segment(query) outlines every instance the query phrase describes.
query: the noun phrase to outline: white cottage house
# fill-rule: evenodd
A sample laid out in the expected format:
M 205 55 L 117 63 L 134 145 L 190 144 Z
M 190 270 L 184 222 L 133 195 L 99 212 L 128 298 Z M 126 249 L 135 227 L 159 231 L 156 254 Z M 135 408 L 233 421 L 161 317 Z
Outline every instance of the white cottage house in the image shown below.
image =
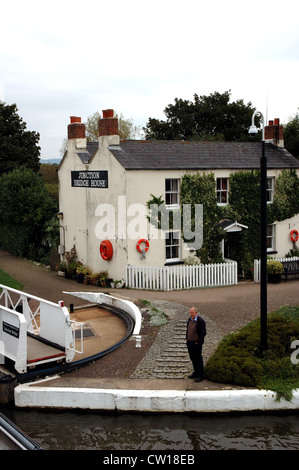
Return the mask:
M 118 133 L 118 120 L 114 116 L 113 110 L 103 110 L 103 117 L 99 122 L 99 137 L 97 142 L 87 142 L 85 135 L 85 124 L 81 123 L 81 118 L 72 117 L 68 129 L 67 149 L 59 167 L 59 193 L 61 236 L 60 255 L 75 246 L 79 260 L 94 272 L 108 270 L 110 278 L 119 279 L 124 275 L 126 265 L 161 266 L 180 263 L 192 253 L 189 246 L 171 230 L 163 232 L 163 236 L 154 232 L 152 226 L 146 218 L 148 214 L 147 203 L 153 195 L 162 197 L 169 209 L 179 208 L 179 194 L 180 180 L 185 173 L 212 172 L 215 177 L 215 188 L 218 204 L 228 204 L 229 178 L 232 173 L 241 169 L 246 170 L 259 169 L 262 144 L 251 142 L 242 143 L 228 142 L 162 141 L 120 140 Z M 268 166 L 268 194 L 269 204 L 273 199 L 274 183 L 281 170 L 292 168 L 299 172 L 299 162 L 283 146 L 282 127 L 277 119 L 265 128 L 266 147 Z M 278 256 L 284 256 L 293 246 L 290 236 L 291 229 L 299 229 L 299 214 L 291 219 L 274 224 L 269 228 L 268 239 L 268 250 Z M 227 231 L 246 230 L 240 221 L 233 221 L 222 227 Z

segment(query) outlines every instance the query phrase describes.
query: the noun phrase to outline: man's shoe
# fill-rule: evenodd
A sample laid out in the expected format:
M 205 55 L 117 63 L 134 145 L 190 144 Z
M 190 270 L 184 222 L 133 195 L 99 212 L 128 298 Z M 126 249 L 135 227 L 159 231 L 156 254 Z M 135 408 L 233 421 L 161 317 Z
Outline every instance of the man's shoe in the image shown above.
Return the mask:
M 193 380 L 196 382 L 201 382 L 203 379 L 203 377 L 197 377 Z
M 195 378 L 195 374 L 193 373 L 189 375 L 188 374 L 188 378 Z

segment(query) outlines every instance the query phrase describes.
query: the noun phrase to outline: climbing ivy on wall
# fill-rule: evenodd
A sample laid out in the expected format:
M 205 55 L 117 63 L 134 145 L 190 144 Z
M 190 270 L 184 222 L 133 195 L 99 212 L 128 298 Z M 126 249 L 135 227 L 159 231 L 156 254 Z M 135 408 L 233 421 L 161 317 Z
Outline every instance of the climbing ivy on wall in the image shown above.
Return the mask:
M 240 270 L 247 275 L 250 275 L 254 259 L 260 257 L 260 170 L 249 171 L 241 170 L 230 175 L 229 206 L 218 206 L 216 196 L 216 181 L 213 173 L 207 173 L 185 174 L 181 180 L 180 195 L 181 211 L 183 215 L 183 204 L 190 204 L 194 208 L 194 204 L 203 204 L 203 220 L 199 222 L 203 224 L 203 246 L 195 253 L 203 263 L 223 262 L 220 250 L 220 242 L 227 234 L 221 229 L 215 227 L 223 219 L 236 220 L 249 228 L 234 234 L 234 258 L 238 263 Z M 275 182 L 273 203 L 268 205 L 268 224 L 290 218 L 299 213 L 299 179 L 295 170 L 283 170 Z M 198 227 L 193 209 L 191 217 L 191 227 L 192 233 Z M 152 194 L 152 200 L 147 203 L 155 203 L 159 205 L 165 202 L 160 198 L 155 198 Z
M 236 244 L 235 249 L 236 255 L 235 259 L 245 274 L 249 274 L 253 265 L 253 260 L 260 257 L 260 170 L 253 171 L 238 171 L 230 176 L 230 183 L 229 206 L 225 207 L 223 213 L 228 219 L 233 218 L 243 224 L 248 226 L 248 229 L 242 231 L 235 239 Z M 299 179 L 295 170 L 283 170 L 277 178 L 275 182 L 273 203 L 267 205 L 267 220 L 269 224 L 290 218 L 299 213 Z
M 281 221 L 290 218 L 299 213 L 299 179 L 295 170 L 283 170 L 277 179 L 275 183 L 275 187 L 273 204 L 269 205 L 268 218 L 268 222 L 272 223 L 276 221 Z
M 220 241 L 227 235 L 222 231 L 214 228 L 222 219 L 235 220 L 249 227 L 241 232 L 234 234 L 234 248 L 235 254 L 234 258 L 243 272 L 249 275 L 253 266 L 253 260 L 260 257 L 260 170 L 247 171 L 243 170 L 230 174 L 229 206 L 217 207 L 215 185 L 216 185 L 214 174 L 206 174 L 186 175 L 182 178 L 181 189 L 181 203 L 200 203 L 204 204 L 203 217 L 203 247 L 196 253 L 203 263 L 220 261 L 221 256 L 219 249 Z M 273 203 L 268 205 L 268 224 L 290 218 L 299 213 L 299 179 L 295 170 L 283 170 L 276 180 L 275 185 Z
M 215 228 L 216 224 L 221 220 L 221 208 L 217 204 L 215 188 L 215 178 L 213 173 L 205 174 L 198 173 L 196 174 L 185 174 L 181 180 L 180 197 L 181 205 L 186 204 L 203 204 L 203 219 L 201 222 L 203 225 L 203 242 L 202 247 L 198 250 L 196 254 L 200 258 L 202 263 L 218 262 L 222 262 L 222 256 L 220 250 L 220 242 L 223 237 L 223 230 Z M 193 213 L 191 230 L 194 232 L 196 225 Z
M 254 258 L 260 258 L 260 173 L 257 169 L 252 171 L 239 171 L 230 175 L 229 206 L 223 208 L 223 217 L 232 220 L 238 220 L 238 222 L 247 226 L 249 228 L 243 230 L 234 236 L 234 240 L 235 244 L 234 249 L 235 254 L 234 258 L 238 263 L 240 269 L 248 275 L 252 267 Z

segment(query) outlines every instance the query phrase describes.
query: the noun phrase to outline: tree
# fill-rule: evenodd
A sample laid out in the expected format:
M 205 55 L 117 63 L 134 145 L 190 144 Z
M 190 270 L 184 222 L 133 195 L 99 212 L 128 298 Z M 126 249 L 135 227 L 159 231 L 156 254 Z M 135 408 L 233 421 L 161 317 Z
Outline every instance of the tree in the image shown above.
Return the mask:
M 1 228 L 0 235 L 0 245 L 11 253 L 18 256 L 25 256 L 38 261 L 48 250 L 46 229 L 50 219 L 58 212 L 58 207 L 54 200 L 49 194 L 41 177 L 32 170 L 21 166 L 20 168 L 4 174 L 0 178 L 0 224 Z
M 175 104 L 169 104 L 165 109 L 166 121 L 149 118 L 147 125 L 144 129 L 147 139 L 168 140 L 213 140 L 236 141 L 249 141 L 248 130 L 254 110 L 250 102 L 246 106 L 242 100 L 238 100 L 234 102 L 230 102 L 231 91 L 227 91 L 222 94 L 215 92 L 207 96 L 202 96 L 194 95 L 194 101 L 186 100 L 175 98 Z
M 133 139 L 137 137 L 141 132 L 141 127 L 134 125 L 133 119 L 125 119 L 121 113 L 119 116 L 116 113 L 115 117 L 118 117 L 119 134 L 120 138 L 125 140 L 129 139 Z M 98 141 L 98 121 L 102 117 L 98 111 L 93 114 L 87 118 L 86 129 L 86 136 L 88 141 Z
M 26 124 L 17 113 L 17 108 L 16 104 L 10 105 L 0 102 L 0 175 L 16 169 L 22 165 L 27 168 L 31 169 L 36 173 L 39 169 L 40 147 L 37 145 L 39 141 L 39 134 L 34 131 L 26 131 Z
M 41 164 L 39 173 L 45 183 L 46 188 L 53 198 L 58 202 L 59 197 L 58 184 L 58 165 L 56 164 Z
M 297 158 L 299 158 L 299 115 L 298 113 L 285 125 L 284 126 L 284 134 L 285 148 L 293 155 Z

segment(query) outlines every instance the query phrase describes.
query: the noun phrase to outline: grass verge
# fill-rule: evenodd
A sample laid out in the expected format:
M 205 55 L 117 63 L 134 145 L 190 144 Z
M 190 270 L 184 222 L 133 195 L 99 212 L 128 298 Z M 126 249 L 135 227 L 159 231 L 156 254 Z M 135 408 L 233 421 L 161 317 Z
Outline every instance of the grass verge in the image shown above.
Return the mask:
M 1 269 L 0 270 L 0 284 L 2 284 L 8 287 L 15 288 L 13 289 L 21 290 L 23 289 L 23 285 L 14 279 L 8 274 Z

